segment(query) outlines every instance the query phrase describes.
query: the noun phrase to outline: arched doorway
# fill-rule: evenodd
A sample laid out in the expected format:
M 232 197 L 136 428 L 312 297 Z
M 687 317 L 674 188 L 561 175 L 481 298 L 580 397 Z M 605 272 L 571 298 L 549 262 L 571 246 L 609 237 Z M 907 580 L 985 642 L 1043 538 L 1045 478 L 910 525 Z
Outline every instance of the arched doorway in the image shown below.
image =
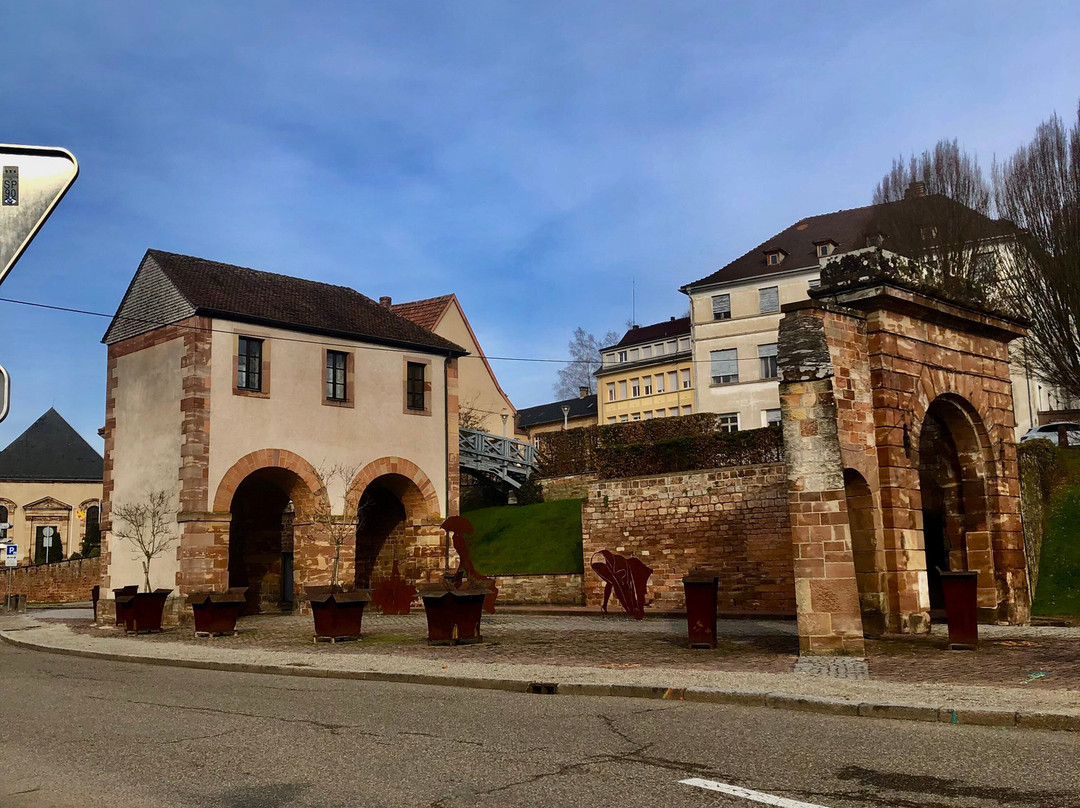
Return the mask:
M 986 432 L 978 415 L 967 401 L 955 395 L 943 395 L 935 399 L 928 408 L 919 434 L 918 464 L 924 546 L 925 550 L 930 610 L 938 612 L 945 608 L 939 571 L 976 570 L 980 572 L 980 584 L 993 578 L 993 564 L 987 521 L 986 487 L 990 464 Z
M 378 476 L 364 487 L 359 500 L 357 511 L 355 585 L 364 588 L 372 586 L 373 582 L 390 578 L 394 560 L 399 561 L 399 570 L 404 578 L 415 581 L 419 576 L 409 552 L 424 519 L 428 515 L 428 504 L 423 493 L 413 480 L 400 474 L 391 473 Z
M 246 614 L 293 608 L 293 545 L 294 496 L 300 486 L 306 492 L 307 486 L 295 472 L 281 468 L 263 468 L 250 473 L 237 487 L 231 501 L 228 555 L 228 586 L 248 588 Z
M 864 477 L 857 470 L 845 468 L 843 473 L 857 585 L 864 633 L 870 636 L 881 636 L 886 629 L 885 606 L 887 601 L 886 580 L 884 569 L 884 554 L 878 544 L 874 500 L 872 492 Z

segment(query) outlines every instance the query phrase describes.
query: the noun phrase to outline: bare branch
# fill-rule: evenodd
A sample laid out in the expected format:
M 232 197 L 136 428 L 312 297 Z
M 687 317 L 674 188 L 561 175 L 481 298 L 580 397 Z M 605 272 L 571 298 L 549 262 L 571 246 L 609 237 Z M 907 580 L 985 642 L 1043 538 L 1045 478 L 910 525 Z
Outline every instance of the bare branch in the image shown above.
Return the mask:
M 145 590 L 150 593 L 150 567 L 152 560 L 168 550 L 179 537 L 173 532 L 175 512 L 172 502 L 172 495 L 165 490 L 155 489 L 147 492 L 143 501 L 114 505 L 112 509 L 114 521 L 120 523 L 113 531 L 115 536 L 130 543 L 137 552 L 133 557 L 142 561 Z

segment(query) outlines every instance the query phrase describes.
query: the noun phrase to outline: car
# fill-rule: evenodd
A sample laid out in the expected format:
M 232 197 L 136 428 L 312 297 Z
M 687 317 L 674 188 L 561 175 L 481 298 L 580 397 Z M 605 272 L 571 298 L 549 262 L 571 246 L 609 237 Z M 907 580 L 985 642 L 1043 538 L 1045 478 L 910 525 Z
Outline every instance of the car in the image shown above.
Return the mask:
M 1057 444 L 1059 428 L 1065 428 L 1069 446 L 1080 446 L 1080 423 L 1068 422 L 1055 422 L 1032 428 L 1021 437 L 1021 442 L 1038 439 L 1044 439 L 1049 440 Z

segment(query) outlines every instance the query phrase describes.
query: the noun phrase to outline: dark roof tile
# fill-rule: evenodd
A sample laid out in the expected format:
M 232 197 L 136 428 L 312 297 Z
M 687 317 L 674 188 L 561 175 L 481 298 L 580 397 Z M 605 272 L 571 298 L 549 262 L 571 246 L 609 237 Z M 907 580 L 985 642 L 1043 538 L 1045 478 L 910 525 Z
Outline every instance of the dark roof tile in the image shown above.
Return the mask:
M 578 397 L 518 410 L 517 426 L 523 428 L 547 423 L 562 422 L 564 417 L 562 410 L 564 405 L 569 407 L 569 412 L 566 417 L 570 419 L 588 416 L 593 418 L 597 417 L 597 396 L 594 394 L 583 397 Z
M 103 478 L 103 459 L 55 410 L 51 408 L 0 452 L 0 480 L 12 481 L 101 482 Z

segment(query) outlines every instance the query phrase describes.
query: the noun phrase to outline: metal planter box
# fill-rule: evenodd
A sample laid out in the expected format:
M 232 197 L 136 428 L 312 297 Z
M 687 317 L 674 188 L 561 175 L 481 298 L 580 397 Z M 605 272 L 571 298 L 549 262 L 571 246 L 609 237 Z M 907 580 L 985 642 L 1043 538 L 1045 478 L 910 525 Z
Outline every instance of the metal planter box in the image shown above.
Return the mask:
M 162 620 L 164 608 L 167 599 L 173 590 L 161 588 L 149 593 L 137 593 L 126 595 L 121 595 L 116 598 L 118 614 L 123 604 L 125 630 L 130 633 L 141 633 L 160 632 L 162 628 Z
M 131 621 L 133 618 L 129 611 L 134 602 L 133 597 L 138 591 L 138 585 L 131 585 L 112 590 L 115 602 L 115 625 L 119 626 L 124 625 L 126 630 L 131 631 L 132 629 Z
M 944 572 L 939 570 L 942 585 L 949 636 L 949 650 L 976 650 L 978 643 L 977 575 L 976 571 Z
M 702 572 L 693 572 L 683 578 L 686 606 L 686 615 L 690 648 L 704 648 L 715 649 L 717 645 L 717 610 L 718 576 Z
M 188 596 L 188 603 L 191 605 L 194 617 L 194 635 L 208 637 L 235 634 L 237 620 L 246 600 L 245 595 L 247 587 L 229 588 L 226 593 L 197 593 Z
M 478 643 L 482 641 L 480 626 L 485 599 L 491 593 L 487 589 L 448 589 L 442 585 L 433 585 L 421 590 L 428 627 L 428 644 L 433 645 L 448 645 Z
M 358 590 L 350 592 L 332 592 L 329 587 L 313 587 L 308 589 L 306 598 L 311 604 L 314 626 L 314 641 L 336 641 L 360 638 L 364 608 L 371 599 L 371 590 Z

